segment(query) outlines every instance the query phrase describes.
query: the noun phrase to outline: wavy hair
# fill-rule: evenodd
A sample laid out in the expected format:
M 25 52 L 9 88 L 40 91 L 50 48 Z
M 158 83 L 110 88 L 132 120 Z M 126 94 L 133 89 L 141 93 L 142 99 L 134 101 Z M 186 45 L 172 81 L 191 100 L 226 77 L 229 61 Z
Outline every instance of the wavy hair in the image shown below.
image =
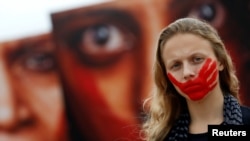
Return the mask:
M 187 107 L 185 99 L 181 96 L 178 93 L 166 75 L 166 71 L 162 57 L 162 53 L 164 46 L 169 39 L 175 35 L 184 33 L 193 34 L 203 38 L 211 43 L 211 46 L 219 62 L 224 66 L 223 70 L 219 72 L 219 76 L 220 86 L 225 94 L 230 94 L 238 98 L 237 96 L 239 89 L 239 83 L 235 70 L 234 65 L 230 56 L 216 30 L 210 25 L 204 21 L 192 18 L 183 18 L 177 20 L 169 25 L 161 31 L 157 45 L 156 54 L 156 59 L 154 65 L 154 72 L 155 90 L 153 94 L 148 99 L 144 101 L 144 109 L 146 113 L 146 118 L 143 124 L 142 131 L 143 136 L 143 140 L 150 141 L 162 141 L 166 137 L 174 123 L 174 122 L 179 116 L 182 111 Z M 149 107 L 146 107 L 147 103 Z

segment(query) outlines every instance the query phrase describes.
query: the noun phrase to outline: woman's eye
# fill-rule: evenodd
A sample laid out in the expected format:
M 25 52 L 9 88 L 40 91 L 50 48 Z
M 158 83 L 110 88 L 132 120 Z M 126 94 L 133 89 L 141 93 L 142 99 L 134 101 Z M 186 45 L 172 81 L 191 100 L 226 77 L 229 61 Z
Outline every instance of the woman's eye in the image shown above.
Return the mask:
M 198 5 L 193 8 L 192 9 L 189 14 L 190 17 L 195 17 L 204 20 L 208 22 L 215 27 L 218 28 L 222 26 L 224 24 L 226 16 L 226 10 L 224 6 L 218 1 L 201 1 Z
M 37 52 L 28 54 L 24 57 L 21 64 L 23 68 L 30 71 L 43 72 L 47 72 L 51 71 L 55 69 L 55 61 L 53 55 L 51 53 L 40 51 L 42 52 Z
M 199 63 L 203 61 L 204 59 L 200 57 L 197 57 L 193 58 L 193 60 L 194 63 Z
M 180 64 L 178 63 L 173 64 L 170 68 L 171 70 L 175 70 L 179 68 L 180 66 Z

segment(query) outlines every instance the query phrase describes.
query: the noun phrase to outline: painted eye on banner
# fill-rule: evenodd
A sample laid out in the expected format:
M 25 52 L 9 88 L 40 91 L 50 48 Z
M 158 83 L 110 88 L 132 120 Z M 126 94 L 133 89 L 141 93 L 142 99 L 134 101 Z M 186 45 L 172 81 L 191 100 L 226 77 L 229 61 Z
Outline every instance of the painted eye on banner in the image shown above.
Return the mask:
M 74 45 L 77 49 L 81 55 L 81 57 L 87 64 L 101 66 L 107 63 L 114 61 L 120 57 L 120 55 L 134 48 L 135 46 L 135 36 L 129 30 L 110 23 L 97 23 L 96 25 L 92 25 L 87 27 L 83 30 L 79 30 L 73 34 L 71 38 L 74 40 Z
M 55 67 L 55 63 L 54 58 L 52 54 L 53 53 L 45 52 L 36 52 L 38 53 L 34 53 L 30 54 L 24 58 L 23 62 L 23 66 L 27 67 L 25 68 L 27 69 L 40 72 L 47 72 L 53 70 Z
M 105 52 L 106 53 L 118 51 L 119 49 L 123 49 L 125 47 L 129 47 L 127 46 L 126 45 L 125 36 L 123 32 L 117 27 L 112 25 L 101 24 L 86 29 L 86 31 L 81 35 L 80 39 L 82 39 L 79 44 L 82 51 L 87 53 L 88 54 L 96 54 Z
M 26 39 L 24 40 L 16 41 L 16 44 L 10 45 L 10 49 L 12 46 L 13 50 L 8 51 L 8 61 L 10 65 L 15 69 L 12 69 L 19 72 L 17 73 L 37 74 L 39 75 L 44 74 L 44 75 L 55 72 L 56 68 L 56 66 L 54 54 L 54 45 L 50 39 L 45 39 L 44 40 L 42 36 L 38 36 L 40 37 Z
M 218 1 L 202 1 L 195 6 L 194 6 L 188 15 L 188 16 L 198 18 L 204 20 L 208 22 L 213 26 L 216 28 L 218 28 L 222 27 L 225 21 L 226 17 L 226 10 L 224 6 Z
M 140 32 L 140 28 L 137 22 L 131 14 L 125 11 L 121 11 L 112 9 L 103 9 L 95 11 L 88 11 L 80 13 L 73 13 L 76 15 L 71 19 L 66 21 L 63 28 L 64 29 L 62 37 L 63 37 L 62 41 L 66 42 L 69 49 L 77 55 L 81 63 L 90 67 L 105 67 L 114 63 L 120 60 L 125 54 L 133 51 L 138 45 L 138 39 L 141 37 Z

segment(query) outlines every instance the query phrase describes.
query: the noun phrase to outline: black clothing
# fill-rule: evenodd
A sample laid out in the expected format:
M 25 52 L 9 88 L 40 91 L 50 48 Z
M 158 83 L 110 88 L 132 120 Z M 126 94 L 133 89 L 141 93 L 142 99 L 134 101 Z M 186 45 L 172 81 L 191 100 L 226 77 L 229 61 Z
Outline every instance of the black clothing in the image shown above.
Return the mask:
M 193 134 L 192 134 L 188 133 L 188 139 L 186 140 L 191 141 L 208 141 L 208 133 Z
M 223 108 L 224 119 L 223 123 L 220 125 L 244 125 L 242 124 L 250 125 L 250 108 L 243 106 L 241 106 L 238 102 L 236 98 L 229 94 L 226 94 L 224 97 L 224 110 Z M 207 141 L 207 133 L 199 134 L 192 134 L 188 133 L 190 120 L 189 112 L 187 111 L 186 111 L 182 113 L 179 118 L 171 129 L 169 133 L 165 139 L 163 140 L 166 141 Z
M 243 124 L 248 125 L 250 125 L 250 108 L 245 106 L 241 106 L 242 117 L 243 123 Z

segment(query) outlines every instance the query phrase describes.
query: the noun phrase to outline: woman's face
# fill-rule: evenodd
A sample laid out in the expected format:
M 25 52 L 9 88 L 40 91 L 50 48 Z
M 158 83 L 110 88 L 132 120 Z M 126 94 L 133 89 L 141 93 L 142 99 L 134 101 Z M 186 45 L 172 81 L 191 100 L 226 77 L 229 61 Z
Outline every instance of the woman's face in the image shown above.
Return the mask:
M 210 90 L 212 90 L 217 83 L 217 70 L 222 70 L 223 68 L 218 65 L 216 57 L 212 48 L 210 42 L 196 35 L 192 34 L 186 34 L 179 34 L 175 35 L 166 42 L 163 50 L 162 55 L 167 73 L 171 81 L 179 93 L 186 98 L 194 100 L 199 100 L 205 96 Z M 207 91 L 200 92 L 205 89 Z M 195 96 L 194 93 L 198 93 Z
M 55 64 L 52 53 L 53 49 L 53 45 L 47 36 L 30 38 L 18 41 L 9 41 L 11 42 L 0 43 L 0 117 L 0 141 L 63 141 L 66 139 L 66 127 L 64 121 L 64 116 L 61 89 L 59 81 L 57 76 Z

